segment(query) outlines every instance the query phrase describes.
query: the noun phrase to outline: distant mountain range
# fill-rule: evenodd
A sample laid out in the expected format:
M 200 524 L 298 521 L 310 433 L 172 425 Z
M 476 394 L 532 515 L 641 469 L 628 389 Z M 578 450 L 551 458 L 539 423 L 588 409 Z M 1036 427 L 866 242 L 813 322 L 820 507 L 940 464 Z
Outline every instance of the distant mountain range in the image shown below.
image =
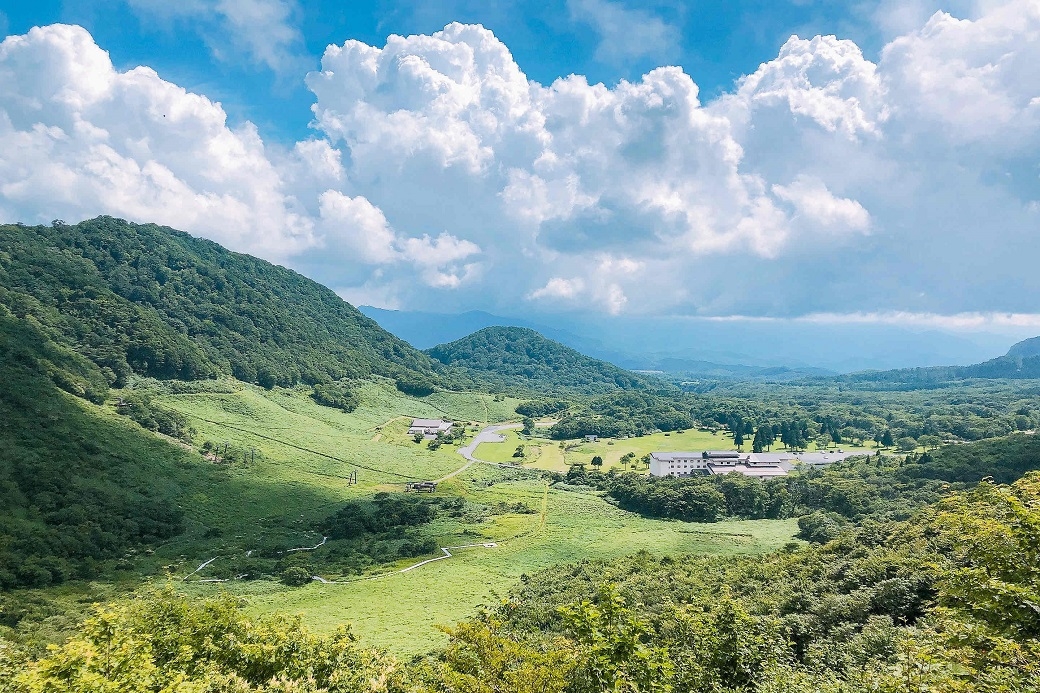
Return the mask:
M 488 325 L 528 327 L 573 349 L 630 370 L 681 373 L 692 378 L 791 379 L 860 371 L 981 362 L 1005 351 L 1010 340 L 999 334 L 981 333 L 968 336 L 958 333 L 873 324 L 827 324 L 804 321 L 764 321 L 718 320 L 676 317 L 600 316 L 577 314 L 513 317 L 478 311 L 453 314 L 389 310 L 360 305 L 359 310 L 402 339 L 421 349 L 456 340 Z
M 868 371 L 841 376 L 837 380 L 860 385 L 873 384 L 898 388 L 921 388 L 938 387 L 945 384 L 974 379 L 1040 379 L 1040 337 L 1034 337 L 1014 344 L 1005 355 L 979 363 L 965 366 L 945 366 L 877 371 Z
M 455 314 L 443 314 L 418 311 L 403 311 L 382 309 L 369 306 L 358 306 L 361 312 L 374 320 L 385 329 L 418 348 L 424 349 L 460 339 L 484 328 L 494 326 L 527 328 L 570 348 L 622 368 L 636 372 L 682 374 L 694 378 L 754 379 L 785 380 L 811 376 L 835 375 L 834 371 L 821 368 L 803 367 L 747 365 L 739 363 L 723 363 L 665 354 L 634 354 L 608 348 L 600 341 L 534 321 L 497 315 L 482 311 L 471 311 Z

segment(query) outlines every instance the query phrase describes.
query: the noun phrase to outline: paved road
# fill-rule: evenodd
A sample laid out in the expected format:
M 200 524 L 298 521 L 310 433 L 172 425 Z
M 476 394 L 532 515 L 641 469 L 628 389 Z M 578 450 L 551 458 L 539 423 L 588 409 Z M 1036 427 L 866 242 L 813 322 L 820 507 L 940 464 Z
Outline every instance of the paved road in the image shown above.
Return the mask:
M 473 455 L 478 445 L 485 442 L 501 442 L 506 439 L 498 431 L 514 428 L 521 428 L 522 424 L 496 424 L 487 427 L 480 431 L 469 444 L 456 451 L 466 459 L 467 463 L 458 469 L 434 481 L 436 483 L 440 483 L 458 475 L 477 462 L 502 467 L 511 467 L 515 465 L 500 464 L 479 459 Z
M 482 443 L 489 442 L 503 442 L 506 438 L 498 432 L 505 430 L 522 428 L 522 424 L 517 424 L 497 424 L 489 426 L 480 431 L 468 445 L 459 449 L 458 453 L 471 462 L 479 461 L 489 464 L 499 464 L 476 458 L 474 454 L 477 448 Z M 511 466 L 509 465 L 498 465 L 501 466 Z

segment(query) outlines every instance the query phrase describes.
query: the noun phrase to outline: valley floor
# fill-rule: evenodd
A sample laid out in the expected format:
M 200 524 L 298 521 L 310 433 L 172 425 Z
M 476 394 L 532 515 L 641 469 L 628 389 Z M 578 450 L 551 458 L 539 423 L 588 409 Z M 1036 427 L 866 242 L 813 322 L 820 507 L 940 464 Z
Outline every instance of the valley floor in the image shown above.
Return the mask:
M 549 488 L 534 470 L 514 470 L 478 462 L 453 475 L 468 462 L 457 453 L 458 445 L 445 445 L 435 451 L 411 440 L 406 431 L 410 416 L 444 416 L 471 421 L 470 432 L 481 431 L 489 420 L 506 419 L 515 401 L 496 402 L 491 396 L 441 393 L 421 400 L 405 396 L 388 386 L 370 385 L 363 391 L 361 408 L 349 414 L 314 404 L 304 391 L 241 388 L 232 393 L 163 396 L 161 403 L 184 413 L 199 431 L 199 439 L 229 440 L 239 448 L 260 450 L 255 461 L 228 466 L 229 484 L 222 493 L 200 489 L 193 495 L 190 515 L 197 521 L 187 534 L 156 551 L 156 560 L 171 563 L 173 574 L 183 577 L 213 556 L 219 559 L 182 584 L 184 590 L 201 595 L 226 590 L 247 598 L 255 611 L 301 613 L 309 626 L 327 632 L 348 621 L 363 641 L 406 655 L 420 653 L 444 641 L 437 625 L 449 625 L 472 614 L 477 605 L 494 603 L 526 575 L 555 564 L 589 558 L 612 558 L 646 550 L 658 555 L 689 553 L 734 554 L 772 551 L 791 541 L 797 529 L 794 521 L 728 522 L 708 525 L 646 519 L 618 509 L 596 494 Z M 497 546 L 452 550 L 453 556 L 403 573 L 395 571 L 442 553 L 407 559 L 357 575 L 320 575 L 336 583 L 288 587 L 272 580 L 205 582 L 221 564 L 261 545 L 315 546 L 323 538 L 314 526 L 349 499 L 402 490 L 405 480 L 443 479 L 436 496 L 459 496 L 480 507 L 518 507 L 524 512 L 496 512 L 477 519 L 437 519 L 430 528 L 441 547 L 493 543 Z M 348 483 L 351 470 L 358 471 L 358 485 Z

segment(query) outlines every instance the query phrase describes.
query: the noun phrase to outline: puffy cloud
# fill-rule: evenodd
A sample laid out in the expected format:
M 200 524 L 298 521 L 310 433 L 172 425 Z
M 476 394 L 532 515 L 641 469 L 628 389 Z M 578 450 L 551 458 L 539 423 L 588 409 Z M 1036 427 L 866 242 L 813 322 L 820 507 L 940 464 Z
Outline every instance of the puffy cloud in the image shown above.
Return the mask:
M 850 138 L 879 135 L 880 126 L 887 118 L 887 108 L 884 98 L 884 87 L 875 65 L 866 59 L 855 43 L 830 36 L 820 36 L 807 40 L 793 36 L 782 47 L 777 58 L 761 66 L 753 73 L 741 79 L 736 94 L 723 100 L 723 104 L 739 104 L 748 112 L 763 110 L 789 114 L 810 119 L 828 132 L 838 132 Z M 755 117 L 746 112 L 744 118 Z
M 400 253 L 396 248 L 397 238 L 382 212 L 362 196 L 352 198 L 334 190 L 326 190 L 319 198 L 320 212 L 326 231 L 326 240 L 340 242 L 361 261 L 370 264 L 381 264 L 397 261 L 400 257 Z
M 402 241 L 402 250 L 404 257 L 420 268 L 422 277 L 428 285 L 439 288 L 456 288 L 476 274 L 481 266 L 475 262 L 462 264 L 462 261 L 481 252 L 480 248 L 473 242 L 455 237 L 445 232 L 432 239 L 427 234 L 420 238 L 407 238 Z
M 870 222 L 870 215 L 858 201 L 835 197 L 820 180 L 806 176 L 800 176 L 788 186 L 774 185 L 772 190 L 777 197 L 792 204 L 800 217 L 828 232 L 850 231 L 867 232 Z
M 939 128 L 943 137 L 957 144 L 981 143 L 1004 150 L 1021 148 L 1026 142 L 1035 147 L 1040 140 L 1040 92 L 1035 75 L 1040 59 L 1040 2 L 1024 0 L 994 6 L 981 16 L 973 20 L 955 18 L 944 12 L 936 12 L 921 29 L 895 39 L 884 48 L 881 63 L 897 96 L 895 103 L 909 127 L 922 131 Z
M 43 219 L 105 212 L 169 223 L 243 249 L 288 259 L 346 295 L 414 308 L 515 308 L 517 300 L 548 308 L 587 308 L 608 313 L 653 311 L 692 315 L 1031 314 L 1040 279 L 1031 266 L 1040 206 L 1040 86 L 1032 66 L 1040 62 L 1040 3 L 1034 0 L 982 3 L 964 20 L 941 13 L 890 41 L 875 64 L 854 43 L 832 37 L 790 38 L 774 58 L 738 81 L 733 91 L 703 104 L 696 83 L 678 66 L 653 69 L 639 79 L 606 87 L 575 74 L 546 85 L 528 79 L 503 43 L 483 27 L 453 24 L 431 35 L 391 36 L 381 48 L 352 40 L 325 50 L 320 71 L 309 74 L 316 137 L 287 148 L 265 146 L 252 124 L 230 128 L 219 105 L 165 82 L 146 67 L 119 73 L 83 30 L 55 26 L 8 39 L 0 48 L 0 212 Z
M 584 291 L 585 287 L 584 281 L 579 278 L 568 279 L 560 277 L 553 277 L 542 287 L 530 293 L 529 297 L 533 299 L 549 298 L 558 299 L 573 299 L 577 297 Z
M 476 273 L 480 265 L 474 262 L 466 263 L 461 262 L 481 253 L 481 249 L 473 242 L 458 238 L 445 232 L 432 239 L 427 235 L 417 238 L 400 237 L 390 225 L 382 211 L 362 196 L 352 198 L 334 190 L 327 190 L 319 196 L 321 226 L 325 233 L 322 244 L 322 251 L 336 250 L 356 261 L 370 265 L 388 265 L 405 261 L 417 268 L 426 285 L 439 288 L 456 288 Z M 380 276 L 384 276 L 384 269 L 379 269 Z
M 74 219 L 104 213 L 157 222 L 201 233 L 233 247 L 283 259 L 312 243 L 313 222 L 283 190 L 280 173 L 270 161 L 254 125 L 229 128 L 221 105 L 160 79 L 152 69 L 141 67 L 120 73 L 86 31 L 78 27 L 57 25 L 32 29 L 27 35 L 7 37 L 0 45 L 0 92 L 5 94 L 0 110 L 0 191 L 9 212 L 28 222 L 57 217 Z

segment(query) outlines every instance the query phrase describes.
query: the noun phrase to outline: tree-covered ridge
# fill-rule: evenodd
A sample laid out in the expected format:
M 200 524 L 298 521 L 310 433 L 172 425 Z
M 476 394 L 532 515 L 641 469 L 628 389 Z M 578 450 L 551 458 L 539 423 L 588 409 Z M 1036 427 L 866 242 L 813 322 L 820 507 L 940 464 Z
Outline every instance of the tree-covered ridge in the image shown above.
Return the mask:
M 485 328 L 456 341 L 431 348 L 425 352 L 438 361 L 462 372 L 475 380 L 488 382 L 504 388 L 518 388 L 543 392 L 558 391 L 581 393 L 602 393 L 620 390 L 636 390 L 659 389 L 665 386 L 661 383 L 585 355 L 547 338 L 528 328 L 496 326 Z
M 966 380 L 1019 379 L 1040 379 L 1040 355 L 1035 352 L 1024 342 L 1014 346 L 1008 354 L 981 363 L 964 366 L 943 366 L 910 368 L 885 371 L 867 371 L 837 377 L 836 381 L 862 387 L 872 386 L 880 388 L 903 389 L 923 389 L 948 386 Z
M 1012 345 L 1005 356 L 1017 358 L 1024 358 L 1040 356 L 1040 337 L 1035 337 L 1023 340 L 1013 345 Z
M 9 225 L 0 227 L 0 303 L 20 318 L 32 316 L 54 342 L 69 346 L 101 367 L 110 383 L 123 384 L 131 372 L 159 378 L 200 379 L 225 374 L 266 386 L 317 383 L 376 374 L 388 376 L 417 375 L 430 380 L 435 365 L 428 357 L 387 332 L 327 288 L 292 271 L 168 228 L 101 217 L 74 225 L 36 226 Z
M 134 425 L 97 416 L 71 397 L 56 390 L 55 384 L 76 395 L 103 398 L 108 387 L 95 364 L 49 341 L 31 319 L 18 320 L 0 306 L 0 591 L 20 586 L 40 587 L 73 579 L 92 579 L 121 558 L 128 550 L 157 543 L 180 533 L 184 529 L 183 513 L 174 500 L 180 492 L 177 477 L 212 474 L 207 468 L 191 462 L 187 453 L 144 433 Z

